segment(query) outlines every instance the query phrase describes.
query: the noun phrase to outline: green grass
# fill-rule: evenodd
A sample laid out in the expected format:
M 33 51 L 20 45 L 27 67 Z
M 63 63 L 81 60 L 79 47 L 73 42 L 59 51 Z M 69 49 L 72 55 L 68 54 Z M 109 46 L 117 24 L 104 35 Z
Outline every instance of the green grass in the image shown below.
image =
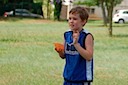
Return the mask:
M 0 85 L 62 85 L 63 81 L 62 73 L 63 71 L 65 61 L 59 58 L 58 54 L 54 51 L 54 48 L 53 43 L 55 42 L 59 42 L 63 43 L 63 35 L 64 31 L 68 30 L 68 26 L 67 22 L 58 22 L 43 20 L 22 19 L 22 20 L 13 19 L 13 21 L 9 20 L 4 21 L 0 21 Z M 95 65 L 94 74 L 95 74 L 94 79 L 93 85 L 127 85 L 128 81 L 128 67 L 127 69 L 128 63 L 128 29 L 127 24 L 122 25 L 116 24 L 114 24 L 113 31 L 113 37 L 109 37 L 108 34 L 108 30 L 106 27 L 102 27 L 102 22 L 92 21 L 91 21 L 84 27 L 88 30 L 94 35 L 95 43 L 94 62 L 95 60 L 94 67 Z

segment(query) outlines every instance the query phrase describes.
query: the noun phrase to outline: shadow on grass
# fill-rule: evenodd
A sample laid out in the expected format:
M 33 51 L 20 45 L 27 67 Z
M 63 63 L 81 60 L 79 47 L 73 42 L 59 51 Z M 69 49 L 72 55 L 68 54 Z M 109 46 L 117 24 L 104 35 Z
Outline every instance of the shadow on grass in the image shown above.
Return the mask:
M 116 35 L 113 35 L 113 37 L 124 38 L 122 37 L 127 38 L 128 38 L 128 34 L 120 34 Z
M 31 19 L 40 20 L 40 18 L 36 18 L 26 17 L 0 17 L 0 21 L 1 21 L 14 22 L 27 19 Z
M 16 39 L 6 38 L 8 39 L 0 39 L 0 42 L 19 42 L 24 40 Z
M 0 21 L 5 21 L 14 22 L 24 19 L 21 17 L 0 17 Z
M 113 27 L 128 27 L 128 24 L 124 24 L 122 25 L 113 25 Z
M 89 24 L 91 24 L 93 26 L 100 27 L 104 27 L 108 28 L 109 26 L 109 25 L 108 23 L 106 27 L 103 23 L 103 20 L 88 20 Z M 121 24 L 117 23 L 113 23 L 113 27 L 119 28 L 118 27 L 120 28 L 121 27 L 128 27 L 128 23 Z

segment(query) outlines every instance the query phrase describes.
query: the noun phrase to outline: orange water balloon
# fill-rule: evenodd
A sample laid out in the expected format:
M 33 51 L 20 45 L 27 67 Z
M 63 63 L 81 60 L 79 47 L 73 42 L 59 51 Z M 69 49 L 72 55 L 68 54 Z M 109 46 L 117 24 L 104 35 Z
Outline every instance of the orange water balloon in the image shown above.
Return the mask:
M 55 49 L 58 51 L 63 51 L 64 49 L 64 45 L 60 43 L 54 43 Z

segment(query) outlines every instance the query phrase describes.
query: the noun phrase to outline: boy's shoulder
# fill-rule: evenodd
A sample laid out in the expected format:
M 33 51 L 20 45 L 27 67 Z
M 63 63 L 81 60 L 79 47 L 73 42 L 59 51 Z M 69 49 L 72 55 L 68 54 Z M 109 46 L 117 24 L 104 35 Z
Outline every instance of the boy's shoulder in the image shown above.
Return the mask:
M 89 33 L 89 31 L 85 29 L 82 29 L 82 32 Z M 69 29 L 64 32 L 73 32 L 71 31 L 73 30 Z
M 71 29 L 69 29 L 64 32 L 72 32 Z
M 72 34 L 73 33 L 72 30 L 68 29 L 70 30 L 67 30 L 63 33 L 66 34 Z
M 91 34 L 88 30 L 84 29 L 83 28 L 83 32 L 87 35 L 88 35 L 90 34 L 92 37 L 94 41 L 94 38 L 92 34 L 92 32 Z
M 88 30 L 84 29 L 81 31 L 87 34 L 90 33 Z
M 83 33 L 87 35 L 88 34 L 92 34 L 88 31 L 89 30 L 83 29 L 79 32 L 82 33 Z M 68 30 L 67 30 L 63 33 L 66 34 L 72 34 L 74 32 L 70 29 Z

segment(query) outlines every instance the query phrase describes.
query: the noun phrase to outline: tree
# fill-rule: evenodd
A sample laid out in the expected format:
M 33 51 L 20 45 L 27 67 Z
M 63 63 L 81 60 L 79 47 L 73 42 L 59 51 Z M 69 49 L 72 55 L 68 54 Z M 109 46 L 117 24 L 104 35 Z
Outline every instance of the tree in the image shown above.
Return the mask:
M 24 2 L 28 2 L 33 3 L 33 0 L 7 0 L 11 3 L 17 3 Z
M 9 1 L 7 0 L 0 0 L 0 16 L 3 16 L 4 12 L 4 5 Z
M 112 27 L 112 20 L 113 10 L 116 5 L 121 3 L 123 1 L 121 0 L 105 0 L 107 10 L 108 16 L 108 20 L 109 26 L 108 30 L 109 32 L 109 36 L 112 36 L 112 30 L 113 32 Z
M 107 26 L 108 21 L 107 17 L 105 3 L 104 5 L 105 0 L 100 0 L 99 3 L 101 6 L 103 18 L 104 26 Z
M 47 19 L 50 19 L 50 0 L 47 0 Z
M 4 4 L 8 2 L 10 0 L 3 0 L 3 2 Z
M 108 5 L 108 15 L 109 25 L 108 32 L 109 30 L 109 35 L 111 38 L 112 34 L 112 17 L 114 5 L 114 1 L 116 0 L 109 0 Z
M 60 0 L 54 0 L 54 7 L 55 5 L 54 12 L 54 20 L 60 20 L 60 17 L 62 5 L 62 1 Z
M 103 18 L 104 24 L 103 22 L 104 26 L 107 26 L 107 17 L 105 9 L 106 11 L 105 3 L 104 5 L 105 0 L 84 0 L 82 1 L 78 1 L 77 4 L 80 5 L 85 5 L 91 7 L 92 6 L 96 6 L 101 7 L 102 11 Z
M 62 0 L 35 0 L 33 1 L 38 2 L 42 1 L 43 3 L 43 8 L 45 12 L 46 13 L 44 13 L 47 19 L 50 19 L 51 15 L 50 15 L 52 12 L 51 2 L 52 3 L 54 4 L 54 20 L 60 20 L 60 16 L 62 5 Z
M 112 36 L 112 18 L 113 10 L 116 5 L 121 3 L 123 0 L 84 0 L 83 3 L 84 1 L 85 5 L 89 6 L 93 5 L 92 6 L 96 5 L 101 7 L 103 16 L 104 24 L 106 27 L 108 22 L 109 24 L 109 29 L 108 27 L 109 32 L 109 36 Z M 91 5 L 89 4 L 92 3 Z M 91 3 L 88 3 L 89 2 Z M 106 11 L 107 11 L 107 12 L 106 13 Z

